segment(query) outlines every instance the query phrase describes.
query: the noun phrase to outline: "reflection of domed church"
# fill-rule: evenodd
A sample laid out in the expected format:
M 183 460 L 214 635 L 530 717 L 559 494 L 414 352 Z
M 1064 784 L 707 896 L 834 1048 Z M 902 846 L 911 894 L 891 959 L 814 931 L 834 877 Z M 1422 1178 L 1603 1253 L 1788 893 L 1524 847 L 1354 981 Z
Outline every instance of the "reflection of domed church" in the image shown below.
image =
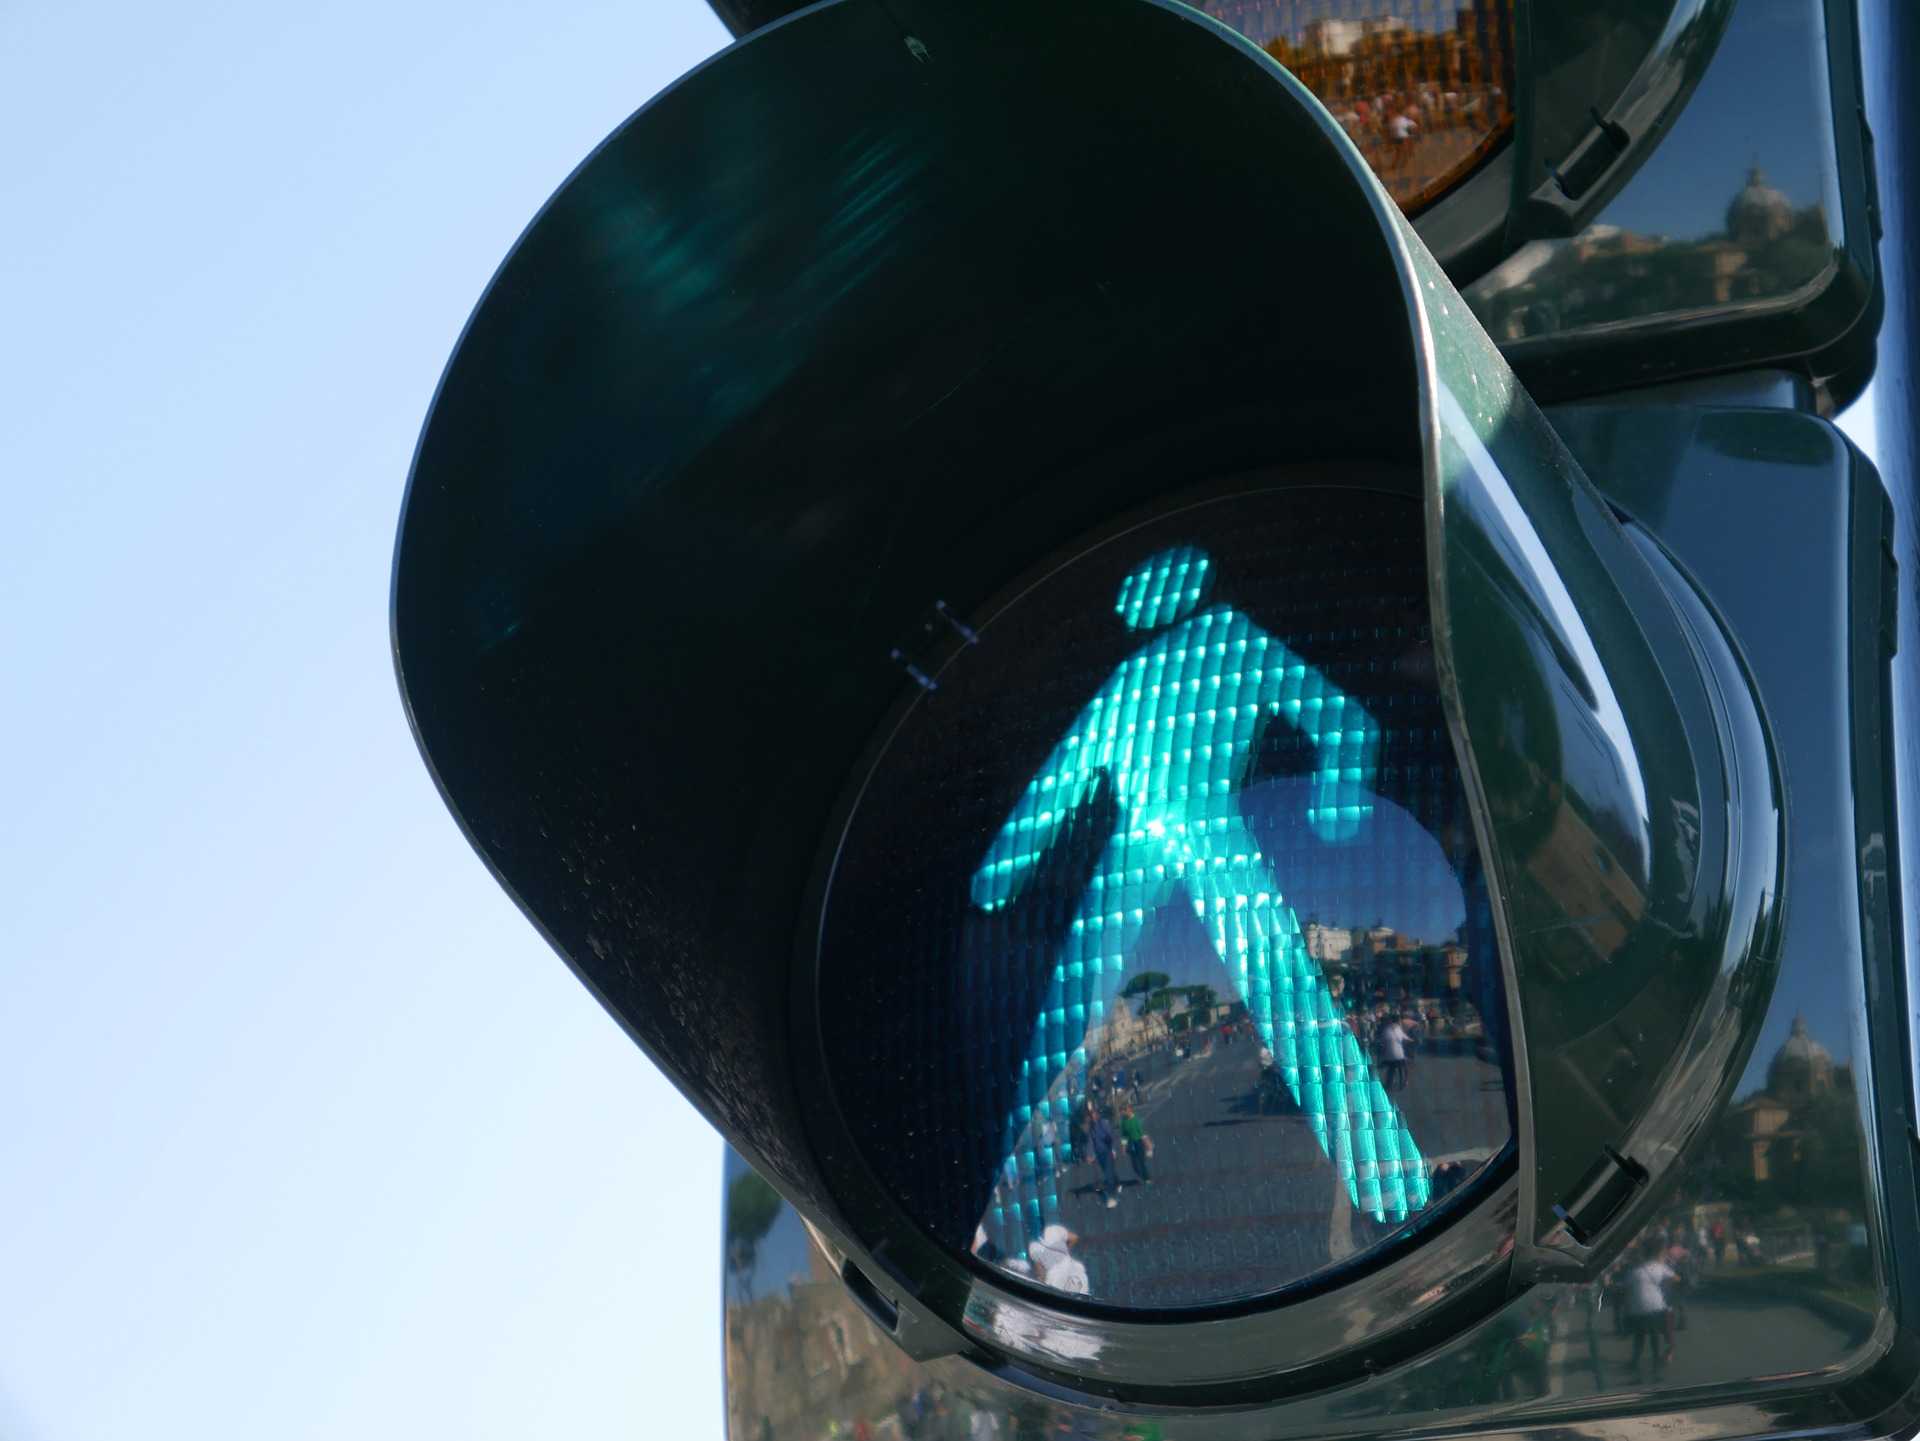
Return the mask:
M 1820 201 L 1798 205 L 1756 165 L 1725 207 L 1724 229 L 1692 239 L 1630 231 L 1597 222 L 1575 237 L 1531 243 L 1468 290 L 1470 304 L 1491 333 L 1507 342 L 1581 327 L 1783 296 L 1813 281 L 1830 262 L 1835 239 Z
M 1757 1182 L 1764 1182 L 1801 1159 L 1806 1130 L 1795 1124 L 1796 1113 L 1811 1102 L 1850 1084 L 1850 1071 L 1837 1069 L 1829 1051 L 1809 1035 L 1804 1019 L 1796 1015 L 1789 1036 L 1769 1063 L 1765 1088 L 1729 1110 L 1726 1159 Z
M 1804 1019 L 1797 1015 L 1792 1024 L 1790 1034 L 1768 1066 L 1766 1091 L 1789 1104 L 1831 1091 L 1834 1084 L 1834 1063 L 1827 1049 L 1809 1036 Z
M 1783 192 L 1769 184 L 1763 171 L 1756 167 L 1749 171 L 1746 184 L 1730 202 L 1726 216 L 1726 234 L 1736 243 L 1763 244 L 1788 233 L 1795 224 L 1795 208 Z

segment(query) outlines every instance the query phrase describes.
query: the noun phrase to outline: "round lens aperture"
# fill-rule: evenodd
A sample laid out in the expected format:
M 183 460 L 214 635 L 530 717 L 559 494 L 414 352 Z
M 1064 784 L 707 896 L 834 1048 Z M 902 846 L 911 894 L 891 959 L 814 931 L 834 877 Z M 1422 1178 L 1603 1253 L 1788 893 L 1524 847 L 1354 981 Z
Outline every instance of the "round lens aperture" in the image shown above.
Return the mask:
M 1099 544 L 1022 588 L 979 628 L 905 715 L 868 777 L 843 838 L 825 903 L 819 954 L 819 1014 L 833 1098 L 866 1160 L 904 1211 L 947 1248 L 1050 1292 L 1133 1309 L 1219 1306 L 1272 1294 L 1367 1260 L 1456 1201 L 1511 1137 L 1505 999 L 1465 797 L 1440 707 L 1427 624 L 1422 518 L 1417 500 L 1341 486 L 1261 491 L 1186 508 Z

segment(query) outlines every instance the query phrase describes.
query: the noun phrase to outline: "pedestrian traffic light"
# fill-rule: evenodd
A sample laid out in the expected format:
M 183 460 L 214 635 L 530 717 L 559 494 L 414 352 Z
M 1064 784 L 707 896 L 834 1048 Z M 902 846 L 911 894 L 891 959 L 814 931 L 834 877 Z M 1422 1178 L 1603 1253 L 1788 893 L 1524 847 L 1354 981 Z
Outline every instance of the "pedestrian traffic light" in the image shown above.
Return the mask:
M 1611 1294 L 1654 1378 L 1628 1393 L 1595 1384 L 1555 1420 L 1682 1413 L 1717 1435 L 1888 1413 L 1911 1384 L 1912 1172 L 1899 1110 L 1861 1108 L 1902 1044 L 1885 866 L 1886 505 L 1869 467 L 1812 415 L 1673 401 L 1542 414 L 1343 124 L 1248 35 L 1159 0 L 838 0 L 771 25 L 658 98 L 577 170 L 506 260 L 450 362 L 417 456 L 395 560 L 394 635 L 404 694 L 425 758 L 477 850 L 573 969 L 751 1164 L 793 1207 L 841 1299 L 928 1371 L 978 1415 L 1215 1418 L 1260 1410 L 1262 1433 L 1489 1428 L 1516 1385 Z M 1665 1287 L 1711 1253 L 1766 1327 L 1734 1322 L 1698 1373 L 1666 1374 Z M 1794 303 L 1796 355 L 1842 355 L 1864 252 L 1849 208 L 1850 251 Z M 1789 1178 L 1799 1220 L 1747 1241 L 1742 1198 Z M 727 1255 L 749 1266 L 780 1207 L 742 1203 Z M 1773 1314 L 1796 1285 L 1828 1310 L 1818 1334 Z M 1810 1023 L 1864 1038 L 1841 1067 Z

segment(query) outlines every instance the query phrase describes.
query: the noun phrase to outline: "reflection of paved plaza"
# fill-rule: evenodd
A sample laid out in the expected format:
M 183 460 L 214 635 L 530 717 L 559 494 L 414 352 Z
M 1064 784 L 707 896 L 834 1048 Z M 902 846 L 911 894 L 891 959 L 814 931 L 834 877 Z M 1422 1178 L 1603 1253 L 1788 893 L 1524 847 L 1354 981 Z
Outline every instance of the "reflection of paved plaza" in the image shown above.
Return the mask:
M 1091 1164 L 1071 1167 L 1062 1184 L 1062 1220 L 1082 1238 L 1077 1252 L 1088 1266 L 1094 1296 L 1105 1300 L 1168 1304 L 1270 1291 L 1365 1248 L 1396 1229 L 1355 1211 L 1303 1115 L 1289 1103 L 1277 1114 L 1263 1114 L 1258 1101 L 1259 1046 L 1243 1037 L 1231 1044 L 1215 1039 L 1210 1053 L 1182 1063 L 1163 1055 L 1149 1059 L 1138 1113 L 1155 1146 L 1151 1185 L 1137 1184 L 1124 1151 L 1115 1164 L 1123 1183 L 1118 1208 L 1106 1209 L 1098 1192 L 1098 1172 Z M 1486 1155 L 1506 1139 L 1507 1125 L 1499 1069 L 1463 1048 L 1464 1054 L 1422 1054 L 1415 1060 L 1405 1089 L 1393 1093 L 1424 1156 L 1431 1160 L 1464 1152 Z
M 1482 1405 L 1497 1397 L 1523 1415 L 1556 1416 L 1566 1404 L 1586 1405 L 1600 1396 L 1644 1396 L 1657 1378 L 1645 1347 L 1638 1367 L 1632 1363 L 1633 1338 L 1617 1332 L 1612 1309 L 1594 1307 L 1591 1287 L 1541 1287 L 1527 1293 L 1505 1312 L 1464 1333 L 1457 1342 L 1393 1372 L 1383 1387 L 1359 1389 L 1332 1403 L 1334 1412 L 1348 1422 L 1401 1417 L 1415 1411 Z M 1843 1312 L 1817 1312 L 1789 1299 L 1717 1289 L 1710 1277 L 1686 1301 L 1688 1327 L 1676 1333 L 1674 1353 L 1657 1380 L 1662 1387 L 1685 1388 L 1762 1377 L 1783 1382 L 1844 1362 L 1867 1342 L 1871 1320 L 1863 1311 L 1850 1321 Z M 1664 1435 L 1681 1439 L 1690 1433 L 1663 1422 L 1654 1428 Z M 1537 1343 L 1544 1317 L 1547 1342 Z
M 1849 1328 L 1811 1310 L 1776 1301 L 1760 1307 L 1716 1297 L 1710 1279 L 1685 1304 L 1687 1327 L 1674 1334 L 1674 1348 L 1661 1377 L 1668 1385 L 1713 1384 L 1738 1375 L 1793 1375 L 1833 1364 L 1865 1339 L 1864 1327 Z M 1590 1306 L 1591 1291 L 1583 1290 L 1555 1313 L 1545 1379 L 1549 1395 L 1578 1395 L 1627 1389 L 1655 1378 L 1651 1352 L 1645 1347 L 1637 1368 L 1632 1362 L 1633 1339 L 1616 1331 L 1612 1310 Z M 1516 1375 L 1513 1394 L 1522 1400 L 1534 1393 L 1538 1385 Z

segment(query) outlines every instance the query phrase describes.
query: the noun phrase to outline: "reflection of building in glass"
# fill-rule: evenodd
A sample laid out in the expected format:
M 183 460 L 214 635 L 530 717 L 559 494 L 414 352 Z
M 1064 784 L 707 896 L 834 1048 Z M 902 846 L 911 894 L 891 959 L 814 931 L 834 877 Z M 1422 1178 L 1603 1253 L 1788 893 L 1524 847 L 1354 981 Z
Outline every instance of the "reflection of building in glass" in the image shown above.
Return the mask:
M 1816 1095 L 1825 1095 L 1834 1088 L 1836 1071 L 1828 1049 L 1809 1037 L 1804 1019 L 1796 1016 L 1787 1039 L 1769 1065 L 1767 1082 L 1768 1091 L 1791 1102 L 1802 1102 Z
M 1818 278 L 1831 261 L 1833 243 L 1824 209 L 1818 204 L 1797 207 L 1756 168 L 1727 206 L 1724 230 L 1687 241 L 1596 224 L 1570 240 L 1533 241 L 1464 292 L 1477 317 L 1497 340 L 1510 342 L 1599 324 L 1781 298 Z
M 1105 1010 L 1103 1022 L 1088 1029 L 1082 1040 L 1082 1048 L 1089 1059 L 1133 1055 L 1157 1043 L 1169 1033 L 1169 1016 L 1165 1009 L 1147 1011 L 1144 1002 L 1138 1011 L 1122 1002 Z
M 1304 927 L 1310 954 L 1324 966 L 1335 998 L 1350 1012 L 1389 1008 L 1414 1014 L 1437 1035 L 1467 1036 L 1481 1034 L 1483 1019 L 1469 995 L 1472 986 L 1469 952 L 1456 936 L 1431 944 L 1378 923 L 1371 927 L 1331 927 L 1311 918 Z
M 1795 1017 L 1789 1035 L 1767 1065 L 1765 1086 L 1727 1109 L 1717 1129 L 1714 1174 L 1706 1193 L 1723 1206 L 1728 1217 L 1724 1240 L 1713 1249 L 1721 1263 L 1746 1267 L 1783 1267 L 1816 1279 L 1812 1285 L 1846 1288 L 1866 1279 L 1869 1263 L 1865 1230 L 1860 1221 L 1863 1175 L 1861 1124 L 1852 1070 L 1813 1038 L 1803 1017 Z
M 1630 867 L 1616 861 L 1623 848 L 1608 843 L 1599 830 L 1569 802 L 1555 809 L 1550 830 L 1526 859 L 1526 871 L 1545 895 L 1556 897 L 1569 913 L 1583 917 L 1583 925 L 1568 930 L 1563 944 L 1543 953 L 1544 961 L 1565 980 L 1611 965 L 1626 944 L 1646 911 L 1646 900 Z
M 1323 926 L 1316 920 L 1309 920 L 1305 926 L 1304 933 L 1309 955 L 1314 959 L 1324 963 L 1341 960 L 1353 947 L 1353 931 L 1344 928 Z
M 1787 234 L 1794 226 L 1795 214 L 1787 195 L 1768 184 L 1763 171 L 1755 167 L 1749 173 L 1747 184 L 1730 203 L 1727 213 L 1727 236 L 1737 244 L 1764 244 Z
M 1809 1035 L 1803 1018 L 1795 1017 L 1789 1036 L 1768 1066 L 1766 1088 L 1730 1109 L 1723 1144 L 1728 1165 L 1755 1183 L 1774 1181 L 1805 1166 L 1808 1142 L 1811 1136 L 1809 1110 L 1823 1110 L 1836 1091 L 1852 1091 L 1851 1069 L 1836 1067 L 1828 1050 Z
M 726 1307 L 725 1359 L 730 1436 L 749 1438 L 817 1437 L 825 1419 L 837 1420 L 845 1436 L 867 1426 L 869 1435 L 901 1435 L 897 1411 L 909 1391 L 915 1367 L 902 1350 L 851 1306 L 827 1259 L 811 1244 L 807 1251 L 809 1271 L 775 1293 Z
M 1198 7 L 1250 39 L 1291 70 L 1326 104 L 1401 206 L 1412 212 L 1433 201 L 1468 175 L 1503 141 L 1511 126 L 1510 101 L 1514 27 L 1512 0 L 1297 0 L 1196 0 Z
M 1327 926 L 1310 919 L 1304 928 L 1310 955 L 1339 974 L 1350 975 L 1358 971 L 1374 972 L 1378 967 L 1358 965 L 1363 958 L 1387 956 L 1402 974 L 1411 969 L 1418 970 L 1423 988 L 1436 996 L 1463 991 L 1468 953 L 1456 938 L 1437 945 L 1423 945 L 1419 939 L 1405 936 L 1381 924 L 1368 929 Z

